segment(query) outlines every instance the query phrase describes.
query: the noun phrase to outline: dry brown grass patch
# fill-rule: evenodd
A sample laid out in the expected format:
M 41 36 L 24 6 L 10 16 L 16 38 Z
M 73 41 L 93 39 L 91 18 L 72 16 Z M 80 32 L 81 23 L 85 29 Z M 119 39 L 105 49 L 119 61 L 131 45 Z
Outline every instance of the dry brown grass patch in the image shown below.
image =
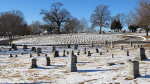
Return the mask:
M 20 78 L 22 76 L 19 74 L 15 74 L 10 77 L 14 78 Z
M 149 40 L 150 36 L 144 36 L 147 40 L 148 38 Z
M 41 80 L 51 80 L 53 79 L 47 76 L 43 76 L 36 79 Z
M 150 47 L 150 44 L 146 44 L 144 45 L 142 46 L 144 47 Z

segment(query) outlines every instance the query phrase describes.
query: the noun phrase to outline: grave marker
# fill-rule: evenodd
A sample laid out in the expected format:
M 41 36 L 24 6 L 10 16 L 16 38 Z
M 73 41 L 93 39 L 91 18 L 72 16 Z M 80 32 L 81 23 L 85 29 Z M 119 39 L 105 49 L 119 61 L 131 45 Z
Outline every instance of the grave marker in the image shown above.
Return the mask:
M 84 48 L 84 54 L 87 54 L 86 48 Z
M 52 52 L 55 52 L 56 51 L 56 47 L 54 46 L 52 46 Z
M 13 44 L 12 45 L 11 47 L 13 48 L 11 49 L 18 50 L 17 45 Z
M 32 47 L 31 50 L 31 51 L 36 52 L 36 47 Z
M 96 53 L 99 53 L 99 49 L 97 47 L 96 49 Z
M 134 79 L 140 76 L 139 71 L 139 62 L 137 61 L 133 61 L 129 60 L 127 64 L 128 72 L 128 78 L 130 78 Z
M 127 56 L 129 56 L 129 50 L 127 50 Z
M 148 58 L 146 57 L 145 53 L 145 49 L 143 48 L 139 48 L 139 52 L 140 56 L 139 55 L 140 59 L 140 60 L 144 60 Z
M 71 72 L 77 72 L 77 67 L 75 61 L 74 54 L 73 50 L 70 54 L 69 58 L 68 67 L 68 71 Z
M 23 45 L 23 50 L 28 49 L 28 46 L 27 45 Z
M 38 59 L 34 58 L 32 60 L 31 68 L 37 68 L 37 60 Z
M 91 52 L 89 50 L 88 52 L 88 56 L 91 56 Z
M 47 61 L 46 66 L 50 66 L 51 64 L 51 62 L 50 57 L 46 57 L 46 63 Z
M 11 54 L 10 54 L 9 58 L 10 56 L 10 58 L 14 56 Z
M 64 50 L 63 51 L 63 57 L 67 56 L 66 55 L 65 53 L 67 52 Z
M 59 57 L 59 51 L 56 50 L 54 53 L 54 57 Z

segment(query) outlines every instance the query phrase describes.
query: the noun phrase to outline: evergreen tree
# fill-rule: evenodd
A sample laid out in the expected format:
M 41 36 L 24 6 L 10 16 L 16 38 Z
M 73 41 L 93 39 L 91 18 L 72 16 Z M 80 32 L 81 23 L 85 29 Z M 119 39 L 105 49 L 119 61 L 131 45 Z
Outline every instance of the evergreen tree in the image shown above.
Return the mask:
M 121 20 L 115 20 L 117 19 L 113 20 L 113 22 L 111 24 L 111 30 L 115 30 L 113 31 L 118 32 L 122 29 L 122 25 L 120 21 Z
M 136 32 L 138 27 L 139 26 L 133 25 L 129 25 L 128 29 L 132 32 Z
M 118 20 L 116 26 L 116 27 L 118 31 L 118 32 L 122 30 L 122 25 L 120 21 L 121 20 Z

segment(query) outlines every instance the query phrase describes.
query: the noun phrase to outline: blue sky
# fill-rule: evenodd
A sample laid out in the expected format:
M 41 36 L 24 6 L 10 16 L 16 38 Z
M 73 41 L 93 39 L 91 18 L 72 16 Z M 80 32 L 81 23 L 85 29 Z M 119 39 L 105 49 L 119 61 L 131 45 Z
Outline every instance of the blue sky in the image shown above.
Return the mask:
M 140 0 L 1 0 L 0 3 L 0 12 L 3 12 L 11 10 L 19 10 L 23 12 L 25 19 L 29 24 L 33 21 L 40 20 L 38 21 L 42 21 L 42 15 L 40 15 L 40 11 L 43 9 L 49 9 L 52 2 L 57 1 L 62 2 L 64 4 L 64 8 L 65 8 L 74 16 L 78 18 L 84 18 L 88 20 L 90 19 L 90 16 L 93 11 L 97 5 L 102 4 L 108 5 L 112 15 L 114 15 L 118 13 L 125 13 L 125 14 L 129 12 L 130 11 L 134 10 L 138 4 L 138 1 Z

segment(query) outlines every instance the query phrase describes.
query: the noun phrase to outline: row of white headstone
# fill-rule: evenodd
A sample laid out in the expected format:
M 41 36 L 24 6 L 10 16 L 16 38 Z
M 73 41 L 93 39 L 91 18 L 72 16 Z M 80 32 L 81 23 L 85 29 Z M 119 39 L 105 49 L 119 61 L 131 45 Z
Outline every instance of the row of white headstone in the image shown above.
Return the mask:
M 69 35 L 71 34 L 66 34 L 64 35 L 57 35 L 45 36 L 35 37 L 27 38 L 20 40 L 12 42 L 15 43 L 21 44 L 19 43 L 28 44 L 90 44 L 94 42 L 94 43 L 103 42 L 107 40 L 108 41 L 117 41 L 121 39 L 118 35 L 114 35 L 110 36 L 111 35 L 106 35 L 90 34 L 77 34 Z

